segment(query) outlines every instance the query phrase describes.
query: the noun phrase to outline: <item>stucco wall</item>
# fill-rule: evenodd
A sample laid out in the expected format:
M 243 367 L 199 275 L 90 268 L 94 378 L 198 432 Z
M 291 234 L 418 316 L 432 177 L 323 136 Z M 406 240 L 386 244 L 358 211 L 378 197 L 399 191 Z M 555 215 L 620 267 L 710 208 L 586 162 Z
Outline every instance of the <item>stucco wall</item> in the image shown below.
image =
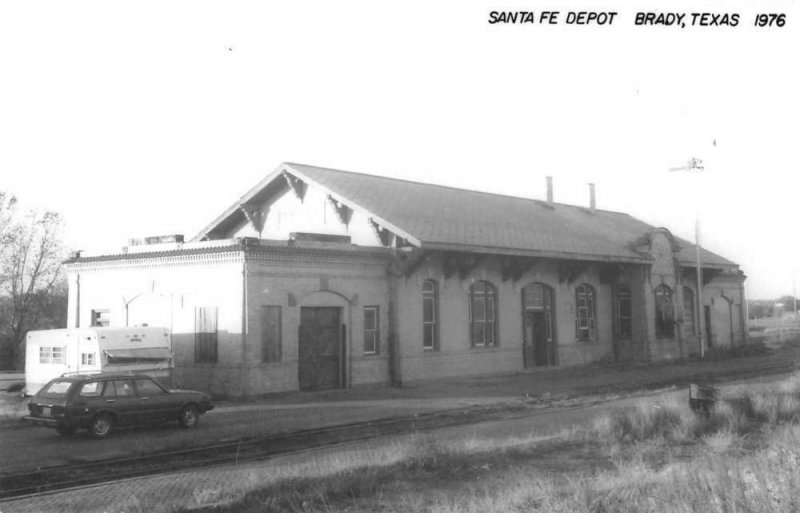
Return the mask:
M 578 365 L 612 357 L 614 336 L 612 295 L 612 285 L 600 282 L 597 266 L 591 264 L 571 282 L 559 281 L 558 266 L 554 261 L 538 261 L 516 281 L 510 280 L 503 281 L 499 258 L 487 257 L 461 280 L 457 272 L 445 280 L 442 263 L 434 259 L 420 267 L 412 276 L 398 279 L 399 330 L 403 380 L 420 380 L 447 376 L 512 372 L 524 369 L 522 322 L 522 288 L 531 283 L 542 283 L 552 288 L 558 365 Z M 472 282 L 480 280 L 490 281 L 495 287 L 498 297 L 498 344 L 494 347 L 471 347 L 469 336 L 469 289 Z M 434 351 L 423 349 L 422 308 L 422 284 L 427 279 L 434 279 L 438 283 L 439 299 L 439 349 Z M 575 289 L 581 284 L 588 284 L 595 289 L 595 311 L 597 337 L 590 341 L 577 341 L 575 325 L 576 312 Z
M 742 305 L 741 289 L 737 281 L 724 277 L 713 279 L 704 289 L 704 304 L 710 306 L 712 319 L 711 328 L 711 336 L 710 347 L 729 347 L 743 344 L 745 340 L 745 335 L 741 327 Z
M 175 384 L 228 396 L 255 395 L 298 390 L 298 329 L 302 307 L 333 306 L 341 309 L 345 330 L 344 387 L 390 382 L 390 303 L 394 300 L 399 377 L 404 382 L 463 375 L 497 374 L 521 371 L 524 367 L 522 321 L 522 288 L 535 282 L 552 288 L 556 365 L 579 365 L 613 358 L 615 351 L 615 283 L 630 284 L 633 337 L 617 341 L 618 360 L 659 360 L 686 356 L 699 351 L 698 337 L 677 327 L 673 339 L 655 339 L 654 288 L 663 282 L 673 289 L 679 312 L 682 308 L 682 286 L 694 287 L 675 266 L 664 240 L 654 238 L 658 257 L 653 265 L 633 264 L 620 265 L 610 279 L 602 264 L 580 263 L 567 279 L 557 260 L 538 259 L 517 279 L 503 279 L 501 256 L 485 256 L 462 277 L 457 270 L 446 278 L 441 256 L 431 256 L 407 275 L 387 273 L 392 251 L 344 246 L 293 247 L 268 245 L 209 255 L 186 255 L 170 257 L 121 258 L 117 261 L 77 262 L 69 265 L 69 326 L 89 326 L 93 309 L 108 310 L 112 327 L 139 324 L 160 325 L 171 329 L 176 363 Z M 704 303 L 712 308 L 712 346 L 721 347 L 743 342 L 740 276 L 721 275 L 704 288 Z M 497 293 L 497 346 L 471 347 L 469 333 L 469 288 L 479 279 L 493 283 Z M 195 307 L 218 307 L 218 363 L 195 363 Z M 281 361 L 263 361 L 260 311 L 263 306 L 281 306 Z M 438 350 L 425 350 L 423 346 L 423 316 L 422 285 L 427 278 L 438 283 Z M 575 290 L 582 283 L 594 288 L 596 337 L 589 341 L 577 341 Z M 379 307 L 379 337 L 377 354 L 364 354 L 364 306 Z
M 74 264 L 67 270 L 70 287 L 68 326 L 89 327 L 92 310 L 109 310 L 110 325 L 119 327 L 140 325 L 163 326 L 171 331 L 175 366 L 172 385 L 210 391 L 215 394 L 238 395 L 241 385 L 238 369 L 241 365 L 241 345 L 242 265 L 238 255 L 233 254 L 210 257 L 186 257 L 166 259 L 159 261 L 151 259 Z M 195 307 L 217 307 L 218 360 L 215 364 L 195 362 Z
M 345 328 L 345 371 L 347 378 L 346 386 L 388 382 L 388 287 L 385 258 L 347 255 L 323 259 L 298 252 L 293 258 L 281 261 L 268 256 L 248 256 L 248 316 L 247 379 L 249 396 L 298 389 L 298 341 L 301 307 L 332 306 L 341 309 L 341 321 Z M 261 306 L 277 305 L 282 307 L 282 357 L 280 362 L 263 362 L 261 325 L 259 317 Z M 379 310 L 379 337 L 377 354 L 364 354 L 364 317 L 363 310 L 364 306 L 377 306 Z

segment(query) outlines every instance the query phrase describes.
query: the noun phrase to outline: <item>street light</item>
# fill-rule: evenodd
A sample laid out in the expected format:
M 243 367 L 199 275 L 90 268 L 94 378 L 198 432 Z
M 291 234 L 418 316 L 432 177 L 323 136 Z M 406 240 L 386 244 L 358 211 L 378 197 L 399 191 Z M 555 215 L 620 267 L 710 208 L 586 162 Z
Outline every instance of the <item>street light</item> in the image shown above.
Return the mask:
M 705 317 L 703 308 L 702 273 L 701 248 L 700 233 L 699 208 L 697 209 L 695 223 L 696 268 L 697 284 L 697 317 L 699 322 L 700 350 L 701 359 L 705 356 L 706 340 Z M 704 171 L 703 160 L 692 157 L 685 166 L 669 169 L 670 172 L 683 171 Z

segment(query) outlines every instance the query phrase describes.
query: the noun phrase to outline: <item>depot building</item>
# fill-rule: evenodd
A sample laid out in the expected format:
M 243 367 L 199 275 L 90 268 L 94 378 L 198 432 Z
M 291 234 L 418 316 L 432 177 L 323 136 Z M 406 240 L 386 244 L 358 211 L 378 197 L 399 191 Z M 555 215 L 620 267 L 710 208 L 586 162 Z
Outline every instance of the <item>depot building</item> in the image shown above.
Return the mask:
M 700 352 L 700 324 L 704 324 L 708 347 L 733 347 L 746 342 L 742 273 L 736 263 L 702 249 L 702 304 L 699 300 L 695 247 L 661 227 L 653 227 L 627 214 L 595 208 L 593 192 L 585 207 L 555 203 L 549 181 L 547 200 L 526 199 L 285 162 L 189 241 L 173 236 L 137 240 L 114 254 L 75 254 L 66 262 L 69 284 L 68 326 L 155 326 L 169 328 L 175 363 L 173 383 L 179 387 L 205 390 L 222 397 L 248 397 L 283 391 L 333 389 L 372 384 L 391 384 L 455 376 L 497 374 L 606 361 L 648 361 L 681 358 Z

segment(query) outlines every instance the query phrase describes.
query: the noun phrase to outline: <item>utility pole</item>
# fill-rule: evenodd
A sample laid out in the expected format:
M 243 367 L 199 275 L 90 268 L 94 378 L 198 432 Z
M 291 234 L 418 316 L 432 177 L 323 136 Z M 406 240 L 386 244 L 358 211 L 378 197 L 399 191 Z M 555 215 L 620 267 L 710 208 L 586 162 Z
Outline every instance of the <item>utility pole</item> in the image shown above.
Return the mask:
M 700 230 L 699 209 L 699 204 L 695 222 L 696 269 L 697 287 L 697 315 L 699 330 L 700 354 L 703 359 L 705 355 L 706 345 L 706 332 L 703 299 L 703 286 Z M 685 166 L 669 169 L 670 172 L 681 171 L 702 171 L 704 168 L 702 159 L 692 157 Z
M 703 287 L 701 251 L 700 229 L 699 214 L 696 215 L 695 232 L 696 260 L 697 292 L 697 306 L 700 334 L 700 352 L 701 358 L 704 358 L 706 346 L 705 334 L 706 336 L 705 319 L 703 304 Z

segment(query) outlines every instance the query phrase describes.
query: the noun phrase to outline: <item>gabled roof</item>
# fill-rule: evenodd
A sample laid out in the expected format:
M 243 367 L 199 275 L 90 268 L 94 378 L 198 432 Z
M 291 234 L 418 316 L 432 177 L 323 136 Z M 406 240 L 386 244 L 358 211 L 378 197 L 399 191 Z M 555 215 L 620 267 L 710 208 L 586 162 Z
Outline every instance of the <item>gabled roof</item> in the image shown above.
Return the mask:
M 416 246 L 429 249 L 454 250 L 612 261 L 648 261 L 649 257 L 635 250 L 637 242 L 656 228 L 627 214 L 600 209 L 592 210 L 577 206 L 462 189 L 285 162 L 196 236 L 194 240 L 212 239 L 214 231 L 230 223 L 240 213 L 240 207 L 260 197 L 277 183 L 284 187 L 286 173 L 322 190 L 354 210 L 360 211 Z M 683 264 L 692 266 L 695 260 L 693 244 L 676 237 L 681 249 L 677 257 Z M 703 266 L 731 267 L 737 264 L 703 249 Z

